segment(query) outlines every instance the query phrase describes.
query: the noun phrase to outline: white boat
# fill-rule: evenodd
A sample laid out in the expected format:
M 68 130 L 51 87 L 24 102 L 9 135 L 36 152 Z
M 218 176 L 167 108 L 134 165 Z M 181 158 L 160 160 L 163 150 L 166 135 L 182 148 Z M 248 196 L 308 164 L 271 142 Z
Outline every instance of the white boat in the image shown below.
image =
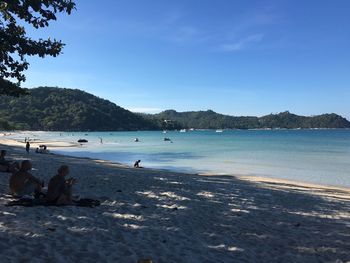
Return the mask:
M 163 130 L 164 135 L 166 133 L 168 132 L 165 130 Z
M 180 132 L 187 132 L 187 130 L 185 129 L 181 129 Z
M 218 129 L 214 132 L 218 133 L 222 133 L 224 131 L 222 129 Z

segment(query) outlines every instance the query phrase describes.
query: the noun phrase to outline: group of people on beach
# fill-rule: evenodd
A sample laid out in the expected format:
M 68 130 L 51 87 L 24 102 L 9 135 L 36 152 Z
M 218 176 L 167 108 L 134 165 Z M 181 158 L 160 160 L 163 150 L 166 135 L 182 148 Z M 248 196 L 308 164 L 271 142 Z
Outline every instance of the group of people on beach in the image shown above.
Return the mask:
M 35 153 L 49 153 L 49 150 L 48 150 L 46 145 L 38 145 L 40 146 L 36 148 Z M 28 140 L 26 136 L 25 141 L 26 144 L 25 147 L 27 154 L 29 154 L 31 145 L 30 146 L 29 138 L 28 136 Z
M 66 177 L 69 173 L 69 167 L 66 165 L 61 165 L 58 169 L 56 175 L 51 178 L 48 185 L 47 192 L 43 191 L 44 185 L 44 181 L 32 175 L 30 171 L 32 168 L 32 163 L 28 160 L 21 161 L 21 163 L 9 161 L 5 159 L 6 154 L 6 150 L 1 150 L 0 155 L 0 167 L 2 172 L 10 172 L 12 174 L 9 180 L 9 187 L 12 195 L 17 197 L 30 196 L 34 196 L 34 198 L 43 198 L 48 204 L 59 205 L 68 205 L 73 203 L 72 194 L 72 186 L 77 180 L 73 178 L 66 179 Z

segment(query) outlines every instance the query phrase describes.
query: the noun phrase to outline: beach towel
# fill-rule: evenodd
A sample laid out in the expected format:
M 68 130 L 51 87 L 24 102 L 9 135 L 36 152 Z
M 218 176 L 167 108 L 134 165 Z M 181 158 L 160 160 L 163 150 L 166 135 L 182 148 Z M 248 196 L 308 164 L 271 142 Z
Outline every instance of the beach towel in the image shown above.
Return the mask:
M 58 205 L 54 203 L 48 202 L 46 200 L 42 199 L 36 199 L 22 198 L 20 199 L 8 202 L 5 206 L 22 206 L 26 207 L 43 206 L 66 206 L 64 205 Z M 100 201 L 94 199 L 84 198 L 74 201 L 71 205 L 75 206 L 84 207 L 88 207 L 92 208 L 100 205 Z

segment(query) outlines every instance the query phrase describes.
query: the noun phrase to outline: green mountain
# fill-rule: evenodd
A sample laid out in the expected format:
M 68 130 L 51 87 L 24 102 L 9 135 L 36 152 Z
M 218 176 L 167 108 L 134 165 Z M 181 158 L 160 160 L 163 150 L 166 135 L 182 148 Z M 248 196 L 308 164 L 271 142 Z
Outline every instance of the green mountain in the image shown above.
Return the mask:
M 174 110 L 167 110 L 157 114 L 146 116 L 154 121 L 158 119 L 158 123 L 161 123 L 161 120 L 167 120 L 167 122 L 162 124 L 164 127 L 170 129 L 192 128 L 199 129 L 218 129 L 233 128 L 240 129 L 255 128 L 259 128 L 259 122 L 257 117 L 235 117 L 227 115 L 219 114 L 211 110 L 205 111 L 200 111 L 178 112 Z
M 0 96 L 0 129 L 9 130 L 13 129 L 26 130 L 88 131 L 149 130 L 194 128 L 199 129 L 245 129 L 268 128 L 350 128 L 350 122 L 337 114 L 326 114 L 310 117 L 300 116 L 286 112 L 258 117 L 251 116 L 237 117 L 219 114 L 211 110 L 205 111 L 177 112 L 174 110 L 169 110 L 156 114 L 136 114 L 122 108 L 111 102 L 80 90 L 45 87 L 41 87 L 29 90 L 30 94 L 18 97 Z
M 272 114 L 261 117 L 259 120 L 261 127 L 274 128 L 288 128 L 286 129 L 295 128 L 350 128 L 350 122 L 346 119 L 334 113 L 330 114 L 325 114 L 314 116 L 309 117 L 305 116 L 298 116 L 287 111 L 277 114 Z
M 34 88 L 29 90 L 30 94 L 18 97 L 0 96 L 0 129 L 15 129 L 38 130 L 81 131 L 90 130 L 97 131 L 132 130 L 142 130 L 157 129 L 153 122 L 145 119 L 140 116 L 122 108 L 107 100 L 102 99 L 80 90 L 45 87 Z
M 176 112 L 175 110 L 168 110 L 155 115 L 148 115 L 147 117 L 151 120 L 160 122 L 160 120 L 168 120 L 166 125 L 170 128 L 184 128 L 207 129 L 246 129 L 269 128 L 285 128 L 289 129 L 294 128 L 350 128 L 350 122 L 344 118 L 336 114 L 326 114 L 308 117 L 295 115 L 287 111 L 277 114 L 272 114 L 261 117 L 248 116 L 244 117 L 235 117 L 216 113 L 212 110 L 202 111 Z

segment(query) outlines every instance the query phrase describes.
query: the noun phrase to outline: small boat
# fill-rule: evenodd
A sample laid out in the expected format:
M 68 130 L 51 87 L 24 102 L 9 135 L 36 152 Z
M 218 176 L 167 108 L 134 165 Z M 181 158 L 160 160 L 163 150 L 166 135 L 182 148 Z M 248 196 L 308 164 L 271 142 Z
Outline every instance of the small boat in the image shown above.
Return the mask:
M 81 143 L 87 143 L 89 141 L 85 139 L 79 139 L 78 142 Z
M 139 140 L 140 139 L 136 138 L 135 137 L 134 142 L 139 142 Z
M 183 133 L 186 132 L 188 131 L 185 129 L 182 129 L 179 131 Z
M 224 131 L 222 129 L 218 129 L 214 132 L 218 133 L 222 133 Z
M 167 141 L 171 141 L 171 139 L 167 137 L 166 137 L 162 140 Z
M 164 135 L 166 133 L 168 132 L 165 130 L 163 130 Z

